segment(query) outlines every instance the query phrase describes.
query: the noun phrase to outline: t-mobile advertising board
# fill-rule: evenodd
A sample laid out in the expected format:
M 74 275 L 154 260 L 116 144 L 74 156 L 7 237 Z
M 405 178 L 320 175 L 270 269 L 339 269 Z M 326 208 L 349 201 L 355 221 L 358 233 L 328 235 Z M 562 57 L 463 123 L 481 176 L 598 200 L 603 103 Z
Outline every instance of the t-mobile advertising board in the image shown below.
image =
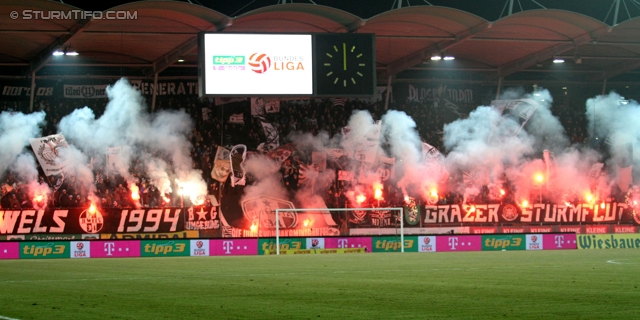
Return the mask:
M 482 251 L 482 236 L 478 235 L 453 235 L 451 236 L 438 236 L 436 246 L 437 252 L 471 251 Z
M 0 259 L 16 259 L 20 258 L 20 244 L 17 242 L 0 242 Z
M 366 252 L 371 252 L 372 244 L 372 237 L 346 237 L 344 238 L 325 238 L 324 241 L 325 248 L 333 249 L 334 248 L 366 248 Z
M 113 258 L 136 257 L 140 257 L 140 240 L 117 240 L 115 241 L 90 241 L 91 258 Z
M 577 249 L 577 238 L 575 233 L 564 233 L 560 234 L 543 234 L 543 246 L 544 250 L 558 250 Z
M 242 255 L 258 255 L 258 239 L 228 239 L 226 240 L 209 240 L 209 247 L 211 256 L 219 256 Z

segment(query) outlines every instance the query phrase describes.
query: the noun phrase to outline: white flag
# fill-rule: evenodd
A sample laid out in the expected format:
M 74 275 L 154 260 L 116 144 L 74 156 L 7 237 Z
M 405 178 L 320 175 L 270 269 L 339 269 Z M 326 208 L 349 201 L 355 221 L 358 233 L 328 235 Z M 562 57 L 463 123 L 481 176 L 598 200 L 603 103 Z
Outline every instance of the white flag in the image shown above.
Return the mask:
M 46 137 L 31 139 L 29 140 L 35 155 L 44 171 L 46 176 L 56 175 L 62 173 L 65 166 L 65 162 L 60 155 L 61 148 L 68 148 L 67 142 L 62 134 L 55 134 Z
M 235 145 L 231 150 L 229 154 L 229 158 L 231 170 L 231 183 L 232 187 L 239 185 L 244 186 L 246 183 L 246 178 L 244 170 L 244 162 L 246 158 L 247 149 L 245 145 Z
M 277 129 L 273 124 L 269 122 L 263 117 L 258 117 L 262 126 L 264 134 L 265 134 L 266 140 L 264 144 L 264 148 L 268 151 L 272 151 L 279 147 L 279 133 Z
M 244 124 L 244 115 L 241 113 L 237 114 L 235 114 L 231 115 L 229 119 L 229 123 L 236 124 Z

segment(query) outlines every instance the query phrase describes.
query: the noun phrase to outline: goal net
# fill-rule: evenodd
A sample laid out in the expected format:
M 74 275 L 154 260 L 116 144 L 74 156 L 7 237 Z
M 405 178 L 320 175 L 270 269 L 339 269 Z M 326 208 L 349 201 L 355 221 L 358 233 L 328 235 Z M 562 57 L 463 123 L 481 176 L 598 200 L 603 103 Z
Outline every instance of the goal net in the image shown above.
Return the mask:
M 331 208 L 277 209 L 271 212 L 263 212 L 252 225 L 252 230 L 258 237 L 275 237 L 276 254 L 280 255 L 281 237 L 314 237 L 337 236 L 351 236 L 353 230 L 363 226 L 373 228 L 384 228 L 400 236 L 400 243 L 404 243 L 404 223 L 403 208 Z M 401 246 L 402 253 L 405 247 Z

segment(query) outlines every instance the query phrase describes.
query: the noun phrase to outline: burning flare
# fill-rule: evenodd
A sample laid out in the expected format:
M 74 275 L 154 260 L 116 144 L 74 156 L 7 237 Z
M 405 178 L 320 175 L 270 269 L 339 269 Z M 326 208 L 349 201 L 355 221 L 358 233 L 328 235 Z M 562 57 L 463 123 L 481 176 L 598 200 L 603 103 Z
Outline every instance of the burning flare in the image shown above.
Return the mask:
M 137 201 L 140 199 L 139 189 L 137 185 L 133 184 L 130 185 L 131 192 L 131 196 L 132 200 Z
M 595 198 L 594 197 L 591 193 L 587 192 L 586 194 L 585 192 L 585 199 L 588 203 L 592 203 L 595 202 Z
M 383 187 L 380 183 L 376 183 L 373 185 L 374 189 L 374 199 L 379 200 L 383 199 L 382 194 L 382 187 Z
M 544 181 L 544 175 L 541 173 L 537 173 L 534 175 L 534 179 L 537 184 L 542 184 Z

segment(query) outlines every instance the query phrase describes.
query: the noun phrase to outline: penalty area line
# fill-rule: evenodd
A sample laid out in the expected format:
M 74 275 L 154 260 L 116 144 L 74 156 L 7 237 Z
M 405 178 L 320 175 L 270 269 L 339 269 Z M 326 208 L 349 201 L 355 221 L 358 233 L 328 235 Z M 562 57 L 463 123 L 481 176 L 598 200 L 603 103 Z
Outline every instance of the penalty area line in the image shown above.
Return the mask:
M 146 280 L 151 279 L 168 278 L 166 277 L 126 277 L 122 278 L 80 278 L 74 279 L 76 278 L 64 279 L 49 279 L 27 280 L 12 280 L 0 281 L 4 283 L 27 283 L 50 282 L 62 282 L 85 281 L 112 281 L 135 280 Z M 0 316 L 0 320 L 6 320 L 10 318 L 5 319 Z
M 19 319 L 7 317 L 0 315 L 0 320 L 19 320 Z
M 633 265 L 640 264 L 634 259 L 610 259 L 612 260 L 607 260 L 606 263 L 622 265 Z

